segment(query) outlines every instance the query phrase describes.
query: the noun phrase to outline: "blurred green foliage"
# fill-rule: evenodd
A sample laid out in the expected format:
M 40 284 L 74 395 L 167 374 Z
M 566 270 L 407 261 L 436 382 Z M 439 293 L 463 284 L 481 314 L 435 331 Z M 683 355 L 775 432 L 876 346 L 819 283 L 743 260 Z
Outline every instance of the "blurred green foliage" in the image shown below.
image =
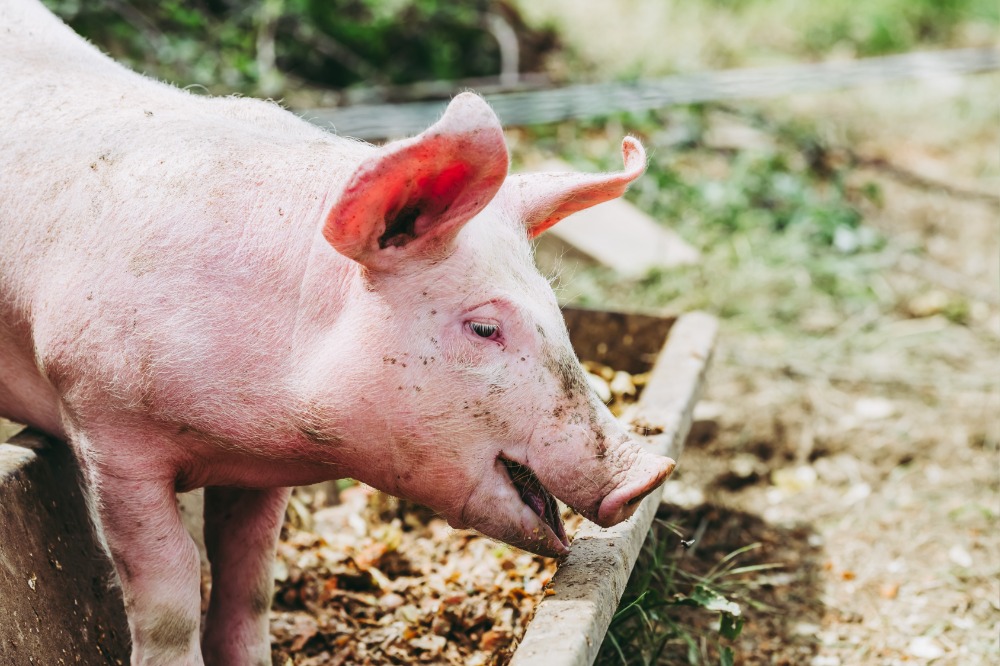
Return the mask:
M 512 15 L 508 6 L 497 0 L 300 0 L 45 0 L 46 4 L 79 32 L 131 67 L 183 85 L 198 84 L 217 91 L 236 91 L 268 95 L 282 92 L 291 79 L 314 86 L 340 88 L 363 82 L 374 84 L 404 84 L 417 81 L 497 75 L 501 66 L 499 47 L 486 22 L 489 15 Z
M 528 8 L 530 0 L 62 0 L 42 0 L 77 31 L 135 69 L 183 85 L 202 85 L 214 92 L 240 92 L 259 95 L 280 95 L 292 85 L 339 89 L 358 84 L 391 86 L 417 82 L 496 76 L 502 65 L 498 38 L 491 31 L 494 19 L 500 17 L 517 36 L 522 71 L 539 71 L 545 56 L 558 47 L 559 20 L 531 27 L 521 19 L 519 8 Z M 1000 4 L 992 0 L 873 0 L 863 3 L 841 0 L 802 2 L 790 0 L 691 0 L 678 15 L 686 32 L 696 33 L 707 54 L 730 49 L 734 31 L 750 30 L 735 41 L 748 51 L 774 49 L 795 60 L 822 57 L 832 52 L 873 55 L 904 51 L 923 46 L 955 45 L 968 25 L 990 26 L 1000 23 Z M 778 20 L 795 36 L 790 44 L 774 45 L 769 31 Z M 727 57 L 700 63 L 706 67 L 745 65 L 734 52 Z M 577 63 L 577 72 L 552 68 L 555 78 L 586 78 L 586 64 Z M 668 48 L 643 58 L 688 59 Z M 718 30 L 719 24 L 741 27 Z
M 864 56 L 879 55 L 910 50 L 923 43 L 948 43 L 966 22 L 975 21 L 996 24 L 1000 19 L 1000 4 L 992 0 L 881 0 L 877 2 L 848 3 L 850 11 L 835 11 L 834 6 L 840 3 L 831 3 L 826 7 L 818 3 L 817 18 L 821 19 L 804 34 L 804 45 L 811 54 L 821 55 L 840 45 L 850 45 L 857 54 Z
M 637 282 L 624 284 L 614 272 L 600 268 L 580 270 L 560 294 L 562 299 L 597 308 L 610 303 L 644 309 L 708 310 L 753 330 L 771 330 L 777 325 L 795 325 L 804 314 L 818 307 L 845 317 L 861 312 L 884 297 L 872 289 L 887 240 L 864 220 L 881 206 L 881 192 L 873 183 L 850 178 L 853 168 L 815 127 L 787 121 L 767 123 L 750 146 L 721 147 L 710 131 L 730 117 L 752 124 L 758 119 L 738 110 L 721 111 L 719 106 L 693 106 L 586 123 L 539 126 L 526 131 L 521 141 L 536 150 L 561 152 L 583 171 L 620 169 L 614 144 L 624 125 L 640 136 L 650 155 L 647 173 L 630 187 L 627 197 L 703 251 L 703 261 L 696 266 L 653 271 Z
M 625 126 L 642 137 L 651 154 L 647 175 L 632 185 L 629 195 L 655 216 L 664 219 L 692 219 L 708 244 L 720 242 L 737 232 L 795 233 L 817 248 L 835 249 L 846 255 L 877 248 L 880 242 L 870 229 L 863 228 L 860 204 L 878 205 L 880 192 L 872 183 L 860 188 L 848 188 L 844 179 L 850 170 L 812 127 L 789 124 L 767 127 L 765 134 L 771 138 L 766 144 L 746 149 L 718 147 L 707 141 L 708 113 L 717 113 L 718 106 L 694 105 L 646 114 L 625 114 L 612 125 Z M 557 125 L 534 127 L 530 143 L 540 149 L 566 153 L 567 144 Z M 601 169 L 617 169 L 615 150 L 608 150 L 602 155 L 569 154 L 586 170 L 594 170 L 589 160 L 601 160 Z M 726 165 L 715 178 L 683 167 L 693 159 L 703 160 L 713 155 Z M 579 124 L 580 134 L 603 133 L 607 118 Z
M 848 46 L 858 55 L 869 56 L 908 51 L 922 44 L 951 42 L 963 25 L 971 21 L 993 24 L 1000 22 L 1000 4 L 994 0 L 870 0 L 866 3 L 849 0 L 796 1 L 803 38 L 802 45 L 811 55 L 822 55 L 838 47 Z M 736 14 L 748 11 L 779 11 L 789 0 L 703 0 L 703 4 Z

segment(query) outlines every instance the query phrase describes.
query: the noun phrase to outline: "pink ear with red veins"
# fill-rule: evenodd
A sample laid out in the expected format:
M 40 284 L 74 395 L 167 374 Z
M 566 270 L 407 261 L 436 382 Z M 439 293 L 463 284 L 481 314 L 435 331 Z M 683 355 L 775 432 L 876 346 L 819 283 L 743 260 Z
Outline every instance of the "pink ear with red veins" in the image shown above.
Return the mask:
M 520 214 L 531 238 L 536 237 L 561 220 L 573 213 L 619 197 L 624 193 L 630 183 L 640 176 L 646 169 L 646 154 L 638 140 L 627 136 L 622 143 L 624 170 L 616 173 L 587 174 L 570 172 L 556 173 L 521 174 L 508 177 L 500 194 L 510 198 L 515 210 Z
M 501 126 L 495 114 L 485 101 L 473 94 L 462 93 L 453 100 L 439 121 L 416 137 L 386 144 L 359 166 L 344 185 L 326 219 L 322 234 L 338 252 L 373 269 L 392 269 L 401 262 L 445 245 L 454 239 L 461 227 L 483 209 L 499 190 L 507 174 L 509 158 Z

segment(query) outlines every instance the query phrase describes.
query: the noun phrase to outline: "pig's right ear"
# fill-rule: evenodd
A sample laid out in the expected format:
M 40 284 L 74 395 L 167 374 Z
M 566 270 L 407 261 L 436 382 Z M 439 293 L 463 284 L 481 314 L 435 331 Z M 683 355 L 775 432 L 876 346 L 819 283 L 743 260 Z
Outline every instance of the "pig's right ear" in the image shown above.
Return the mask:
M 471 93 L 462 93 L 451 102 L 440 120 L 416 137 L 387 144 L 360 165 L 348 179 L 327 217 L 323 230 L 324 237 L 340 253 L 374 270 L 394 270 L 402 259 L 445 251 L 463 225 L 483 209 L 497 193 L 507 174 L 509 158 L 499 119 L 483 99 Z

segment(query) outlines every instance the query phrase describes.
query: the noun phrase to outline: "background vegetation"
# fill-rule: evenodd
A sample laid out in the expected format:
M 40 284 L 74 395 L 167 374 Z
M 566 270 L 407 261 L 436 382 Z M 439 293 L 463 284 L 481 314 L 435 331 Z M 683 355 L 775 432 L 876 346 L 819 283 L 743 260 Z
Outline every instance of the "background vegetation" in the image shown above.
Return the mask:
M 79 32 L 134 68 L 183 86 L 195 84 L 219 93 L 232 92 L 279 97 L 300 86 L 337 88 L 490 77 L 501 71 L 500 30 L 512 30 L 519 46 L 521 72 L 543 71 L 556 80 L 658 75 L 673 72 L 801 60 L 896 53 L 920 47 L 991 42 L 1000 11 L 993 0 L 895 0 L 804 2 L 793 0 L 664 0 L 656 3 L 639 0 L 471 0 L 151 0 L 43 0 Z
M 291 87 L 341 88 L 354 85 L 397 85 L 430 80 L 450 80 L 494 75 L 500 70 L 501 60 L 497 38 L 492 31 L 497 20 L 518 31 L 530 65 L 537 62 L 530 54 L 543 53 L 554 46 L 552 31 L 529 29 L 506 3 L 487 0 L 452 2 L 441 0 L 180 0 L 47 0 L 47 4 L 79 32 L 89 37 L 117 59 L 156 76 L 183 85 L 197 84 L 215 92 L 237 92 L 278 97 Z

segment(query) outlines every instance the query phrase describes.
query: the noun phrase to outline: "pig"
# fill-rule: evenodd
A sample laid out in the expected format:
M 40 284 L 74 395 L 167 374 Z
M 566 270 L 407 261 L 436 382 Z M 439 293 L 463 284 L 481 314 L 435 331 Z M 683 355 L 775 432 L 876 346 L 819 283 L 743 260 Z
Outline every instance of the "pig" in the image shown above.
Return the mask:
M 674 461 L 647 453 L 590 390 L 572 349 L 552 288 L 532 263 L 531 240 L 573 212 L 619 196 L 646 168 L 640 142 L 623 139 L 624 170 L 615 173 L 508 175 L 508 152 L 499 121 L 485 101 L 470 92 L 455 96 L 439 120 L 418 136 L 377 146 L 338 137 L 264 100 L 197 96 L 127 70 L 81 39 L 35 0 L 0 0 L 0 356 L 0 414 L 68 442 L 83 469 L 95 525 L 111 557 L 126 605 L 133 665 L 270 664 L 268 622 L 273 555 L 291 486 L 348 477 L 429 506 L 457 528 L 469 528 L 534 553 L 560 557 L 570 548 L 555 498 L 602 526 L 618 524 L 673 471 Z M 199 553 L 179 518 L 175 493 L 205 487 L 205 540 L 214 580 L 203 628 L 200 614 Z

